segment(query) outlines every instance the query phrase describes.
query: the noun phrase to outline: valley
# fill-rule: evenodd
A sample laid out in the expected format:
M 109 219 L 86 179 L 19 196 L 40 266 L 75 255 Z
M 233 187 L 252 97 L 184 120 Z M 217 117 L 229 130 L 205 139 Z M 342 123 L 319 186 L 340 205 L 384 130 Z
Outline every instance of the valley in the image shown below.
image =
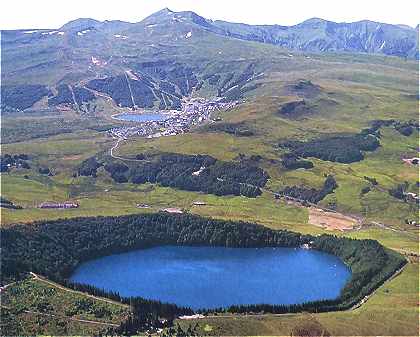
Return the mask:
M 144 112 L 112 115 L 113 119 L 126 121 L 137 122 L 137 126 L 128 127 L 112 128 L 109 132 L 112 137 L 125 140 L 131 136 L 138 136 L 148 138 L 154 138 L 164 136 L 173 136 L 186 132 L 192 127 L 201 124 L 212 122 L 210 119 L 212 113 L 219 110 L 227 110 L 239 103 L 235 101 L 227 103 L 221 98 L 214 100 L 209 100 L 201 98 L 189 98 L 181 103 L 181 110 L 159 111 L 154 111 L 151 113 Z
M 288 31 L 307 31 L 325 26 L 339 29 L 327 39 L 338 38 L 348 26 L 311 20 L 293 28 L 237 26 L 221 21 L 210 22 L 194 13 L 163 10 L 135 24 L 116 21 L 76 20 L 56 29 L 2 31 L 1 202 L 1 228 L 8 255 L 20 275 L 2 279 L 2 308 L 2 320 L 9 334 L 96 334 L 116 328 L 126 332 L 137 324 L 153 333 L 174 335 L 177 328 L 200 335 L 304 335 L 305 331 L 327 335 L 415 335 L 419 333 L 418 318 L 419 183 L 418 168 L 419 147 L 418 100 L 418 47 L 409 43 L 381 48 L 377 41 L 362 51 L 347 43 L 301 42 L 301 47 L 283 36 Z M 329 246 L 321 240 L 325 234 L 352 244 L 378 242 L 386 253 L 369 261 L 394 270 L 370 272 L 371 265 L 352 270 L 354 276 L 377 282 L 360 306 L 324 309 L 245 308 L 203 312 L 204 318 L 178 319 L 195 314 L 187 308 L 181 309 L 138 298 L 134 310 L 128 298 L 68 282 L 68 272 L 87 260 L 130 250 L 170 244 L 239 247 L 274 245 L 268 233 L 297 247 L 315 240 L 323 251 Z M 400 266 L 382 263 L 386 254 L 406 262 L 400 273 L 389 278 Z M 74 203 L 74 208 L 41 208 L 42 203 Z M 336 250 L 332 254 L 354 263 L 344 251 Z M 391 34 L 392 26 L 384 24 L 382 37 Z M 164 209 L 178 209 L 182 214 L 168 214 Z M 399 26 L 399 34 L 413 35 Z M 29 270 L 40 278 L 25 274 Z M 374 275 L 386 275 L 381 281 Z M 182 226 L 198 226 L 182 230 Z M 360 247 L 351 252 L 360 254 Z

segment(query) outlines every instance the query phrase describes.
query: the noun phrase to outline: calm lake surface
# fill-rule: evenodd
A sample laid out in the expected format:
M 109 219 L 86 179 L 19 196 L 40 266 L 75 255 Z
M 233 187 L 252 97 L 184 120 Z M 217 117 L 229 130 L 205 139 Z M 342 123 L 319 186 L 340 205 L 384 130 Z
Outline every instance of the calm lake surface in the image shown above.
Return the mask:
M 163 121 L 169 118 L 169 115 L 157 113 L 150 113 L 136 114 L 126 113 L 123 113 L 112 116 L 114 119 L 126 121 L 144 122 L 149 121 Z
M 71 277 L 71 281 L 89 284 L 97 287 L 119 292 L 122 296 L 139 296 L 190 307 L 194 309 L 224 307 L 235 304 L 290 304 L 322 299 L 335 299 L 351 275 L 350 270 L 335 256 L 312 250 L 285 248 L 240 248 L 161 246 L 153 248 L 141 250 L 99 258 L 82 264 Z

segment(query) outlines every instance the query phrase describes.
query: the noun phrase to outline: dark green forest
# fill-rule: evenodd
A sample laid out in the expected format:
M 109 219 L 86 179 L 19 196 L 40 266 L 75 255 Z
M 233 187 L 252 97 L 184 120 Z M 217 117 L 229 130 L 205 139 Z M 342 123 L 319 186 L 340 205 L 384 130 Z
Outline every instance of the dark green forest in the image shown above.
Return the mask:
M 287 141 L 280 144 L 280 147 L 288 148 L 291 152 L 293 154 L 298 157 L 314 157 L 322 160 L 343 163 L 350 163 L 359 161 L 364 159 L 364 155 L 362 151 L 375 151 L 380 145 L 377 135 L 370 133 L 367 134 L 361 133 L 359 134 L 330 136 L 303 142 L 301 141 Z
M 278 193 L 283 196 L 286 196 L 305 201 L 313 203 L 317 203 L 323 199 L 329 194 L 333 192 L 338 186 L 333 176 L 329 175 L 324 182 L 323 186 L 320 190 L 303 186 L 287 186 L 282 190 Z
M 298 101 L 294 101 L 283 104 L 279 110 L 279 114 L 283 116 L 294 117 L 309 113 L 311 112 L 311 109 L 305 100 L 300 100 Z
M 248 160 L 227 162 L 218 160 L 210 156 L 204 155 L 187 155 L 172 153 L 167 153 L 156 156 L 147 156 L 140 154 L 135 157 L 145 162 L 125 163 L 108 158 L 104 162 L 92 157 L 82 162 L 78 170 L 79 175 L 96 177 L 98 169 L 103 166 L 116 183 L 124 183 L 129 181 L 136 184 L 151 183 L 157 183 L 163 186 L 176 188 L 189 191 L 198 191 L 219 196 L 224 195 L 242 195 L 248 197 L 256 197 L 262 193 L 260 188 L 264 186 L 269 178 L 267 173 L 253 162 Z
M 5 153 L 0 156 L 0 172 L 8 172 L 12 167 L 28 169 L 30 168 L 29 162 L 28 164 L 29 156 L 26 154 L 13 154 L 15 155 Z
M 135 81 L 123 75 L 113 77 L 109 77 L 102 79 L 94 79 L 88 82 L 87 87 L 94 90 L 108 94 L 120 106 L 133 108 L 133 102 L 131 97 L 131 93 L 133 94 L 134 104 L 140 107 L 153 107 L 153 103 L 156 99 L 150 86 L 147 82 L 141 81 Z
M 288 153 L 282 156 L 282 165 L 284 168 L 292 170 L 301 168 L 308 169 L 313 168 L 314 166 L 312 162 L 307 160 L 299 159 L 295 154 L 291 153 Z
M 6 86 L 1 86 L 1 94 L 2 100 L 1 104 L 2 112 L 13 112 L 14 109 L 19 110 L 23 110 L 28 108 L 45 96 L 46 96 L 51 92 L 47 87 L 43 85 L 39 85 L 35 84 L 35 85 Z
M 70 86 L 62 84 L 57 87 L 57 95 L 48 99 L 48 103 L 50 106 L 54 106 L 62 104 L 66 104 L 73 105 L 76 103 L 80 108 L 83 103 L 86 103 L 95 99 L 94 94 L 90 91 L 84 88 L 80 88 L 76 87 L 70 88 Z
M 375 120 L 371 122 L 371 127 L 362 131 L 365 133 L 377 133 L 380 137 L 380 129 L 383 127 L 392 127 L 401 134 L 407 137 L 411 135 L 414 131 L 419 129 L 419 122 L 415 120 L 403 121 L 392 119 L 386 120 Z

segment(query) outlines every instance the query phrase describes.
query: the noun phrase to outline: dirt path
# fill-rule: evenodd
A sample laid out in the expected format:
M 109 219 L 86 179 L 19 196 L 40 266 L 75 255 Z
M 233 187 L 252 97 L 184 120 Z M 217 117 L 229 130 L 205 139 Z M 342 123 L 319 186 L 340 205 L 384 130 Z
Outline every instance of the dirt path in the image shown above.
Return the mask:
M 369 298 L 371 298 L 380 287 L 376 289 L 373 292 L 366 296 L 360 301 L 351 308 L 348 310 L 354 310 L 360 307 L 365 303 L 367 302 Z M 410 263 L 408 259 L 407 258 L 407 263 L 399 269 L 382 284 L 381 287 L 382 287 L 400 274 L 401 274 L 405 267 Z
M 120 325 L 113 323 L 103 322 L 91 320 L 81 319 L 71 317 L 60 315 L 47 313 L 29 310 L 23 310 L 24 314 L 25 313 L 36 315 L 40 315 L 55 318 L 62 319 L 79 322 L 84 323 L 101 325 L 117 327 Z M 10 309 L 9 307 L 2 305 L 1 307 L 6 309 Z
M 124 160 L 120 158 L 122 157 L 120 157 L 113 154 L 114 150 L 116 150 L 118 147 L 120 143 L 123 139 L 121 138 L 117 138 L 117 140 L 115 144 L 111 147 L 110 151 L 110 155 L 112 158 L 119 159 Z
M 46 279 L 30 271 L 30 275 L 36 280 L 40 281 L 56 288 L 60 289 L 64 291 L 70 292 L 86 296 L 99 301 L 106 302 L 110 304 L 119 305 L 119 306 L 128 307 L 127 305 L 123 304 L 120 302 L 105 298 L 101 297 L 99 297 L 79 291 L 68 288 L 65 287 L 59 284 Z
M 117 138 L 117 142 L 114 144 L 110 150 L 110 156 L 115 159 L 118 159 L 123 161 L 140 162 L 150 162 L 149 160 L 141 159 L 135 159 L 122 157 L 114 154 L 114 151 L 119 147 L 120 143 L 121 142 L 125 140 L 122 138 Z
M 78 322 L 92 324 L 109 326 L 118 327 L 119 325 L 114 323 L 102 322 L 90 320 L 80 319 L 60 315 L 44 313 L 35 311 L 26 310 L 23 312 L 28 313 L 38 315 L 48 316 L 49 317 L 65 319 L 72 321 L 76 321 Z
M 379 222 L 371 221 L 370 223 L 383 229 L 392 231 L 394 232 L 403 234 L 414 238 L 418 238 L 418 234 L 411 233 L 403 230 L 396 229 L 390 226 Z
M 305 203 L 310 207 L 301 204 L 306 201 L 291 197 L 287 197 L 288 200 L 296 206 L 308 209 L 309 207 L 309 219 L 308 223 L 317 226 L 322 227 L 327 230 L 352 231 L 356 231 L 361 230 L 365 219 L 362 217 L 343 213 L 308 202 Z M 389 225 L 379 222 L 371 221 L 365 224 L 368 225 L 374 225 L 384 229 L 409 236 L 414 238 L 419 236 L 417 234 L 411 233 L 404 230 L 394 228 Z M 273 195 L 279 195 L 276 193 L 267 189 L 261 188 L 261 190 Z
M 15 284 L 17 282 L 12 282 L 10 283 L 5 285 L 1 287 L 0 288 L 0 293 L 7 289 L 9 287 Z
M 286 197 L 285 200 L 289 202 L 298 207 L 304 208 L 309 210 L 309 217 L 308 224 L 314 225 L 329 230 L 349 231 L 352 230 L 360 230 L 361 226 L 363 222 L 363 218 L 341 213 L 334 210 L 319 206 L 319 205 L 312 203 L 299 199 L 291 197 Z M 259 188 L 263 191 L 275 196 L 279 194 L 267 189 Z M 310 207 L 301 204 L 304 202 Z

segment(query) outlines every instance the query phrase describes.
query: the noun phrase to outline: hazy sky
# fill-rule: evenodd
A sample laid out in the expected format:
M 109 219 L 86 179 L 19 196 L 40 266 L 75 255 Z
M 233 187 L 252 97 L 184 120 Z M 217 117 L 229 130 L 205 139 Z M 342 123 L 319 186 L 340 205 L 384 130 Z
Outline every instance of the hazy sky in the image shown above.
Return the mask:
M 174 11 L 191 10 L 207 18 L 254 24 L 271 24 L 292 25 L 312 17 L 317 17 L 340 22 L 348 22 L 366 19 L 389 23 L 416 26 L 420 20 L 420 8 L 418 0 L 241 0 L 108 0 L 3 0 L 0 13 L 0 29 L 35 28 L 57 28 L 69 21 L 77 18 L 88 17 L 100 20 L 108 20 L 117 19 L 132 22 L 137 22 L 156 11 L 166 7 Z

